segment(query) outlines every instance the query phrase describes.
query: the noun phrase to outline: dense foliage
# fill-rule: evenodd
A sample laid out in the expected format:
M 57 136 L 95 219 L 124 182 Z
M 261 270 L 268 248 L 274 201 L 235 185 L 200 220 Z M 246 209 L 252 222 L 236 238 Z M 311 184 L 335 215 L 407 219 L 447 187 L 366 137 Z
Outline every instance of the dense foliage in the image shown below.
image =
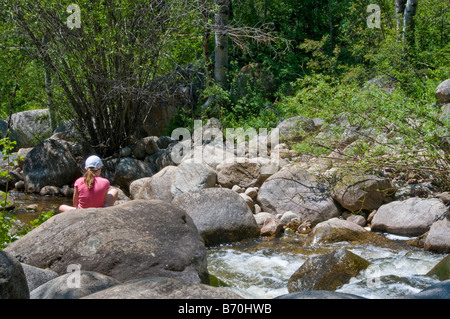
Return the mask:
M 324 118 L 325 126 L 333 126 L 338 116 L 345 111 L 351 124 L 386 135 L 388 139 L 375 146 L 366 140 L 351 155 L 356 161 L 369 167 L 381 165 L 383 155 L 389 154 L 389 142 L 401 140 L 401 152 L 390 158 L 392 164 L 412 170 L 433 170 L 448 184 L 448 153 L 444 152 L 440 138 L 445 132 L 445 123 L 438 121 L 439 110 L 434 93 L 438 84 L 450 77 L 450 16 L 448 0 L 420 0 L 413 18 L 413 28 L 401 29 L 395 0 L 231 0 L 227 24 L 229 36 L 227 86 L 219 85 L 214 81 L 213 70 L 215 41 L 211 34 L 218 30 L 213 16 L 226 1 L 208 0 L 184 1 L 130 0 L 80 1 L 82 28 L 70 30 L 65 26 L 70 2 L 2 0 L 0 4 L 0 114 L 3 118 L 10 112 L 54 106 L 57 122 L 74 117 L 81 119 L 79 125 L 94 146 L 105 145 L 111 149 L 124 146 L 131 141 L 138 123 L 145 115 L 140 112 L 153 95 L 164 89 L 157 79 L 175 68 L 187 65 L 196 66 L 205 76 L 197 107 L 193 110 L 182 109 L 168 128 L 168 135 L 174 127 L 192 127 L 193 119 L 217 116 L 225 127 L 272 127 L 288 116 L 301 115 Z M 301 152 L 318 156 L 327 155 L 341 132 L 333 128 L 334 135 L 321 142 L 310 136 L 295 148 Z M 380 8 L 379 27 L 367 24 L 378 17 L 367 7 L 374 4 Z M 367 82 L 374 78 L 382 79 L 382 85 L 363 90 Z M 426 158 L 418 162 L 418 152 Z M 93 134 L 99 127 L 102 134 Z

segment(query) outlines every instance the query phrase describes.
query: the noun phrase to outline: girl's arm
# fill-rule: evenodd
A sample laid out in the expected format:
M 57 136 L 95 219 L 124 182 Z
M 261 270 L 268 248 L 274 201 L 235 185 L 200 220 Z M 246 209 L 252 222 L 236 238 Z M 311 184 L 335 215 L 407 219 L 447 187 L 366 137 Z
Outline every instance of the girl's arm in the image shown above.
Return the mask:
M 78 206 L 78 197 L 79 195 L 77 187 L 74 187 L 73 201 L 73 205 L 76 209 Z

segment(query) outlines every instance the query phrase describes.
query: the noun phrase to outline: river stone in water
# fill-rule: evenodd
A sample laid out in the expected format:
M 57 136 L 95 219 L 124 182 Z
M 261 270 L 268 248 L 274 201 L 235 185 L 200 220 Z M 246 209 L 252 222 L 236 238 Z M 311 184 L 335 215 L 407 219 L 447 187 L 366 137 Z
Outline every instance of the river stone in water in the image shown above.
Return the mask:
M 236 241 L 259 236 L 259 228 L 251 211 L 246 202 L 239 195 L 230 189 L 214 188 L 209 188 L 193 192 L 181 194 L 174 199 L 172 203 L 177 206 L 185 210 L 193 220 L 200 234 L 203 238 L 207 246 Z
M 115 279 L 96 272 L 80 270 L 60 276 L 49 281 L 30 292 L 30 299 L 77 299 L 121 283 Z
M 4 251 L 0 250 L 0 299 L 29 299 L 29 289 L 27 285 L 27 281 L 22 267 L 19 261 L 15 258 L 11 254 Z
M 440 221 L 434 222 L 431 226 L 429 231 L 426 237 L 424 245 L 424 251 L 432 251 L 438 253 L 450 253 L 450 221 L 446 219 Z
M 366 269 L 370 264 L 368 261 L 344 249 L 340 249 L 327 254 L 308 258 L 290 278 L 288 282 L 288 290 L 290 293 L 298 291 L 313 290 L 336 290 L 349 281 L 353 277 L 357 276 L 361 270 Z
M 61 275 L 66 273 L 68 265 L 79 264 L 83 270 L 98 272 L 122 281 L 154 275 L 178 278 L 189 283 L 209 282 L 205 246 L 192 220 L 186 212 L 168 203 L 156 200 L 134 200 L 116 206 L 105 208 L 93 208 L 81 210 L 73 210 L 56 215 L 10 245 L 5 250 L 25 263 L 41 268 L 49 268 Z
M 294 166 L 290 166 L 284 168 L 267 179 L 263 184 L 259 190 L 257 200 L 263 211 L 271 213 L 275 215 L 279 214 L 283 214 L 288 210 L 300 216 L 301 221 L 310 220 L 313 225 L 328 219 L 339 216 L 339 211 L 328 191 L 328 185 L 320 182 L 311 174 L 305 170 Z
M 310 244 L 323 243 L 331 243 L 345 241 L 355 241 L 362 240 L 367 238 L 368 231 L 359 225 L 350 221 L 342 219 L 336 218 L 332 218 L 332 219 L 322 222 L 316 225 L 313 230 L 308 237 L 308 241 Z
M 130 281 L 98 292 L 85 297 L 82 299 L 243 299 L 241 296 L 227 289 L 215 287 L 203 284 L 187 284 L 173 278 L 155 277 L 149 277 Z
M 381 206 L 373 218 L 371 228 L 374 231 L 386 232 L 398 235 L 409 236 L 419 236 L 428 231 L 433 223 L 435 221 L 443 218 L 447 213 L 447 209 L 441 200 L 434 198 L 429 199 L 415 198 L 411 198 L 404 201 L 395 201 Z
M 436 276 L 442 281 L 450 279 L 450 255 L 446 255 L 448 256 L 446 257 L 433 267 L 426 275 L 429 276 Z

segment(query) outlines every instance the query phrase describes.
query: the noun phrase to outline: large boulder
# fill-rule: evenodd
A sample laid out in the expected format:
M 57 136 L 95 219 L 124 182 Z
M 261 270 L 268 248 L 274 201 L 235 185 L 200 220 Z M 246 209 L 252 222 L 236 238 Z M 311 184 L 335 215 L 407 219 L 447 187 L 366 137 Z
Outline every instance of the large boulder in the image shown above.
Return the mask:
M 231 188 L 235 185 L 245 188 L 256 186 L 260 186 L 263 182 L 265 178 L 261 173 L 261 164 L 256 161 L 250 161 L 247 160 L 243 161 L 233 161 L 232 163 L 228 163 L 225 161 L 216 166 L 217 178 L 218 183 L 222 186 L 227 188 Z
M 351 221 L 338 218 L 333 218 L 320 223 L 315 226 L 305 239 L 305 243 L 309 245 L 324 244 L 339 242 L 349 242 L 361 244 L 369 244 L 391 249 L 407 249 L 408 244 L 403 241 L 394 241 L 389 239 L 385 236 L 370 231 Z
M 11 254 L 4 251 L 0 250 L 0 299 L 29 299 L 30 296 L 26 278 L 22 267 L 19 261 L 15 258 Z
M 436 92 L 436 97 L 440 104 L 443 104 L 450 103 L 450 79 L 448 79 L 444 81 L 437 87 Z
M 365 241 L 365 240 L 370 232 L 359 225 L 350 221 L 342 219 L 336 218 L 332 218 L 316 225 L 308 236 L 308 240 L 311 244 L 326 243 L 331 243 L 345 241 L 351 242 L 358 241 Z
M 339 211 L 329 193 L 329 189 L 328 185 L 320 181 L 307 171 L 301 168 L 294 166 L 287 166 L 274 174 L 265 181 L 258 192 L 257 200 L 263 211 L 275 214 L 283 214 L 288 211 L 299 214 L 301 221 L 309 220 L 314 225 L 322 221 L 339 216 Z
M 424 242 L 424 250 L 428 251 L 432 251 L 438 253 L 450 253 L 450 220 L 446 219 L 437 221 L 432 224 Z
M 105 167 L 110 173 L 106 172 L 106 177 L 119 186 L 124 190 L 128 192 L 131 183 L 136 180 L 139 179 L 152 176 L 153 172 L 150 166 L 144 161 L 139 160 L 134 158 L 126 157 L 119 160 L 115 159 L 108 160 L 104 162 Z
M 345 249 L 340 249 L 327 254 L 317 256 L 309 257 L 290 278 L 288 282 L 288 290 L 290 293 L 298 291 L 315 290 L 336 290 L 349 281 L 353 277 L 357 276 L 359 272 L 366 269 L 370 264 L 368 261 Z
M 390 180 L 386 178 L 369 175 L 364 175 L 362 176 L 345 176 L 335 187 L 333 191 L 333 197 L 341 206 L 350 211 L 355 212 L 362 210 L 371 210 L 378 209 L 383 204 L 388 196 L 393 194 L 395 189 L 393 187 Z
M 102 274 L 91 271 L 79 270 L 60 276 L 49 281 L 30 292 L 30 299 L 77 299 L 108 288 L 120 283 L 118 280 Z
M 173 178 L 178 168 L 174 166 L 167 166 L 157 173 L 151 177 L 144 178 L 133 181 L 130 185 L 130 195 L 132 199 L 155 199 L 162 200 L 166 202 L 172 202 L 174 196 L 171 191 L 171 187 Z
M 21 147 L 33 147 L 52 135 L 53 130 L 51 126 L 50 118 L 50 114 L 48 109 L 41 109 L 37 110 L 32 110 L 15 113 L 11 115 L 11 127 L 20 137 Z
M 0 138 L 5 138 L 3 137 L 9 136 L 9 140 L 12 141 L 16 142 L 16 144 L 13 148 L 15 151 L 23 147 L 23 143 L 21 139 L 21 136 L 17 133 L 10 127 L 6 121 L 2 120 L 0 120 Z
M 409 236 L 420 236 L 429 230 L 433 222 L 444 218 L 447 213 L 447 209 L 443 202 L 436 198 L 425 199 L 421 198 L 411 198 L 404 201 L 395 201 L 381 206 L 376 213 L 372 220 L 371 227 L 373 231 L 385 232 L 398 235 Z
M 232 190 L 219 188 L 210 188 L 182 194 L 174 198 L 173 204 L 185 210 L 192 218 L 200 234 L 203 238 L 207 246 L 236 241 L 259 236 L 259 228 L 251 211 L 244 199 Z
M 39 193 L 44 186 L 55 186 L 60 187 L 72 184 L 78 177 L 82 176 L 82 169 L 78 164 L 77 160 L 78 150 L 74 144 L 64 140 L 51 138 L 43 141 L 26 154 L 23 165 L 25 187 L 25 191 L 31 193 Z
M 154 275 L 158 276 L 175 277 L 190 283 L 209 282 L 205 245 L 189 215 L 184 211 L 168 203 L 156 200 L 134 200 L 116 206 L 105 208 L 93 208 L 81 210 L 72 210 L 55 216 L 8 246 L 5 250 L 25 263 L 40 268 L 48 268 L 61 275 L 66 273 L 68 266 L 78 264 L 83 270 L 96 272 L 124 281 Z
M 174 196 L 179 195 L 183 193 L 195 191 L 201 189 L 214 187 L 216 183 L 217 179 L 217 175 L 215 171 L 209 166 L 205 164 L 199 163 L 195 163 L 194 160 L 190 160 L 182 162 L 178 167 L 173 177 L 171 187 L 171 191 Z
M 227 289 L 215 287 L 203 284 L 187 284 L 179 280 L 173 278 L 155 277 L 146 277 L 148 278 L 137 279 L 118 285 L 109 288 L 87 296 L 81 299 L 243 299 L 241 296 Z

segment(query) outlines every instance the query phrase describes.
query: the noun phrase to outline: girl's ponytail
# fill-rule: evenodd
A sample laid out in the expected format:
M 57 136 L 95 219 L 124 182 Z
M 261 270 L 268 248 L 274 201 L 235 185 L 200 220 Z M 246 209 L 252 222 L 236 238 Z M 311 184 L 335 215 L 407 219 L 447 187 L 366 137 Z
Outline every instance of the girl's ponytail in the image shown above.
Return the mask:
M 95 176 L 93 170 L 92 172 L 91 168 L 88 168 L 84 176 L 84 180 L 89 190 L 90 189 L 94 186 L 93 185 L 95 180 Z

